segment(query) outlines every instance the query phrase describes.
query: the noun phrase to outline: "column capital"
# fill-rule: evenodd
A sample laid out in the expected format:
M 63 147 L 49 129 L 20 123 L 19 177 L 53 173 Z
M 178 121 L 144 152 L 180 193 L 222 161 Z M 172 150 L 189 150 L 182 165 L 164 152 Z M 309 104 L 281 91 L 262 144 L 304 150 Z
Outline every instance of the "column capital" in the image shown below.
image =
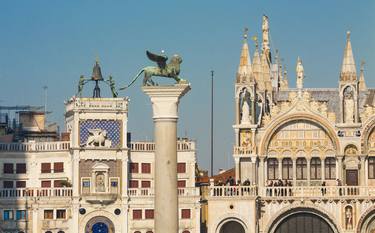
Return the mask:
M 178 107 L 179 99 L 187 93 L 191 89 L 190 84 L 177 84 L 173 85 L 165 86 L 167 85 L 159 86 L 143 86 L 142 88 L 143 92 L 149 96 L 151 100 L 152 104 L 153 112 L 153 120 L 168 119 L 178 119 Z

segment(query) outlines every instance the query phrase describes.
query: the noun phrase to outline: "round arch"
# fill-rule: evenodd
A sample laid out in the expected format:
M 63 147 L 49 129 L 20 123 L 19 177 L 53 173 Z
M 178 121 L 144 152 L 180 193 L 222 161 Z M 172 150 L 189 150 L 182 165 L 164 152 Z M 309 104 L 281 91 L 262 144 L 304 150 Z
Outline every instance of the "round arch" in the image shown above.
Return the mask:
M 364 213 L 361 217 L 358 222 L 357 227 L 356 233 L 364 233 L 375 232 L 375 207 L 372 207 Z M 371 231 L 372 230 L 374 231 Z
M 289 209 L 285 211 L 284 211 L 271 221 L 271 223 L 267 225 L 269 227 L 263 232 L 270 233 L 276 233 L 279 227 L 284 223 L 290 219 L 299 215 L 301 216 L 303 215 L 310 216 L 314 218 L 319 219 L 323 222 L 327 224 L 327 226 L 332 230 L 329 232 L 338 233 L 342 231 L 339 231 L 337 226 L 334 222 L 333 219 L 326 214 L 314 208 L 308 207 L 297 207 L 295 208 Z
M 121 225 L 117 218 L 109 212 L 101 210 L 97 210 L 99 211 L 95 211 L 91 212 L 84 216 L 84 218 L 80 221 L 79 228 L 79 232 L 86 232 L 85 230 L 88 226 L 92 226 L 93 225 L 97 222 L 103 222 L 107 224 L 108 224 L 109 230 L 113 230 L 114 231 L 109 231 L 109 233 L 113 233 L 119 231 L 121 232 Z M 115 228 L 116 225 L 116 230 Z
M 374 132 L 375 128 L 375 116 L 372 117 L 371 117 L 364 123 L 363 132 L 361 138 L 361 147 L 358 149 L 360 149 L 362 154 L 368 154 L 369 152 L 368 142 L 371 135 Z
M 236 217 L 227 217 L 223 219 L 220 221 L 216 228 L 215 233 L 226 233 L 227 231 L 222 232 L 226 227 L 230 226 L 234 226 L 239 227 L 236 229 L 239 229 L 239 232 L 232 232 L 235 233 L 247 233 L 247 227 L 245 223 L 240 219 Z M 228 233 L 231 232 L 230 230 Z
M 266 129 L 264 133 L 265 136 L 261 140 L 259 148 L 259 155 L 265 155 L 267 150 L 268 145 L 273 135 L 284 125 L 291 122 L 298 120 L 302 120 L 309 121 L 320 126 L 328 135 L 332 141 L 333 145 L 335 148 L 336 152 L 342 154 L 339 141 L 336 135 L 335 131 L 331 126 L 330 122 L 323 118 L 317 115 L 308 114 L 304 113 L 296 113 L 294 114 L 281 116 L 281 117 L 276 119 L 269 124 Z

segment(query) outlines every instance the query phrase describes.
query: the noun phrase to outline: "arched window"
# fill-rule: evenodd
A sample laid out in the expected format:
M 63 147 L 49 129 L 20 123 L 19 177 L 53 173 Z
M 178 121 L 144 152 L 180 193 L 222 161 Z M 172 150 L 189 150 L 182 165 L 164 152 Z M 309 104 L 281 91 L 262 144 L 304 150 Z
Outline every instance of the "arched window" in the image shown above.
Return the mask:
M 368 160 L 368 178 L 371 179 L 375 179 L 375 157 L 369 157 Z
M 153 231 L 148 231 L 145 233 L 153 233 Z
M 181 233 L 191 233 L 187 230 L 185 230 Z
M 267 161 L 267 170 L 268 178 L 269 180 L 273 180 L 278 179 L 279 174 L 278 173 L 278 160 L 275 158 L 269 158 Z
M 310 164 L 310 175 L 312 180 L 320 180 L 321 178 L 321 162 L 320 158 L 312 158 Z
M 296 168 L 297 172 L 296 177 L 297 180 L 306 180 L 307 178 L 307 162 L 305 158 L 298 158 L 296 161 Z
M 293 178 L 293 164 L 291 159 L 289 158 L 284 158 L 282 161 L 282 179 L 287 180 L 292 180 Z
M 47 231 L 44 233 L 53 233 L 51 231 Z
M 142 233 L 140 231 L 136 231 L 133 233 Z
M 66 233 L 63 231 L 58 231 L 58 233 Z
M 334 157 L 327 157 L 325 160 L 325 179 L 331 180 L 336 178 L 336 162 Z

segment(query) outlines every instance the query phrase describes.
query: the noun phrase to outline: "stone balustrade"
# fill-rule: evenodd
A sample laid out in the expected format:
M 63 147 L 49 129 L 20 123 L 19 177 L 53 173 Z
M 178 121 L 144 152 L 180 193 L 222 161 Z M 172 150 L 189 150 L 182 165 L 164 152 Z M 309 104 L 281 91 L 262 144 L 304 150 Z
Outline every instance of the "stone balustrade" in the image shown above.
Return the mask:
M 297 186 L 275 187 L 263 187 L 263 188 L 255 186 L 208 186 L 210 198 L 229 197 L 229 198 L 238 197 L 255 197 L 259 196 L 266 199 L 268 198 L 273 199 L 298 198 L 340 198 L 351 197 L 368 199 L 371 198 L 375 199 L 375 186 Z
M 73 188 L 20 188 L 12 189 L 2 188 L 4 189 L 0 189 L 0 199 L 14 199 L 30 197 L 58 197 L 56 198 L 65 197 L 71 197 L 73 192 Z
M 70 146 L 70 142 L 66 141 L 57 141 L 55 142 L 36 142 L 16 143 L 0 143 L 0 151 L 13 152 L 33 152 L 52 151 L 65 151 L 69 150 Z
M 154 195 L 154 189 L 148 188 L 129 188 L 128 191 L 128 196 L 133 197 L 146 197 L 148 196 L 153 197 Z M 198 196 L 200 195 L 200 191 L 198 187 L 190 187 L 188 188 L 178 188 L 178 194 L 180 197 L 183 196 Z
M 70 148 L 70 141 L 57 141 L 55 142 L 36 142 L 14 143 L 0 143 L 0 151 L 7 152 L 35 152 L 58 151 L 68 151 Z M 131 150 L 141 152 L 155 152 L 155 142 L 131 142 Z M 177 142 L 177 151 L 191 151 L 195 150 L 195 141 L 182 140 Z
M 131 145 L 131 149 L 132 151 L 151 152 L 155 151 L 155 143 L 153 142 L 132 142 Z M 191 151 L 195 150 L 195 141 L 181 140 L 177 142 L 177 151 Z

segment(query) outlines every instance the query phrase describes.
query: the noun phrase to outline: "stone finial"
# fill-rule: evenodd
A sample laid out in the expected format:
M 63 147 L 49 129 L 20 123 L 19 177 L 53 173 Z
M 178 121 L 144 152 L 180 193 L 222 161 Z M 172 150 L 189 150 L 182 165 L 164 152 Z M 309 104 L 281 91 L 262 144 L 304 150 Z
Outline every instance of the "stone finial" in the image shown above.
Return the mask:
M 365 84 L 364 71 L 364 66 L 365 62 L 363 59 L 361 62 L 360 70 L 359 85 L 359 91 L 366 91 L 367 89 L 366 82 Z

